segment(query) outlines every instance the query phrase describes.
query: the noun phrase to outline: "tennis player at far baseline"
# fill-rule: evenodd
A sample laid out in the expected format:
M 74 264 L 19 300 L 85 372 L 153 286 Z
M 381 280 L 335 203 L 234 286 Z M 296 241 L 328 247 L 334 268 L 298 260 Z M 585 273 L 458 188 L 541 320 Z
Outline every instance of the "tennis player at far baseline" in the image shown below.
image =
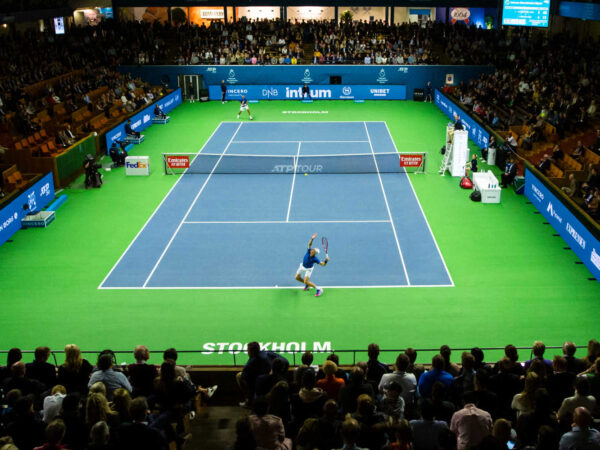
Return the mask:
M 318 235 L 315 232 L 312 236 L 308 244 L 308 249 L 296 273 L 295 279 L 300 282 L 305 284 L 304 291 L 309 290 L 311 287 L 316 289 L 315 297 L 319 297 L 323 293 L 323 289 L 317 287 L 314 283 L 310 281 L 310 277 L 314 268 L 314 264 L 318 264 L 325 267 L 329 260 L 328 255 L 325 260 L 321 262 L 317 257 L 319 253 L 319 249 L 315 248 L 311 248 L 314 238 Z

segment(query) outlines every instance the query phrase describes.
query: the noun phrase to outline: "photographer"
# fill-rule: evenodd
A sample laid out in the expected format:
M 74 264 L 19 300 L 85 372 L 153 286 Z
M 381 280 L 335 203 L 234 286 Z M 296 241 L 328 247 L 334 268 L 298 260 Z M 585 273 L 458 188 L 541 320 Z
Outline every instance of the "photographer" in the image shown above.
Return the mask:
M 102 177 L 98 170 L 102 166 L 94 161 L 94 157 L 89 153 L 83 163 L 83 167 L 85 171 L 85 186 L 87 190 L 90 187 L 100 188 L 102 184 Z

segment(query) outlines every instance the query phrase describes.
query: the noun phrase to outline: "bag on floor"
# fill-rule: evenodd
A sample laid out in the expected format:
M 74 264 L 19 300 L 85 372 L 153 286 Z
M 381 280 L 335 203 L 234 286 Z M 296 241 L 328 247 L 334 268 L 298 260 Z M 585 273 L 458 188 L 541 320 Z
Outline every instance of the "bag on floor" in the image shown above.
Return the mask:
M 473 188 L 473 184 L 469 177 L 466 176 L 462 178 L 460 182 L 460 187 L 464 189 L 471 189 Z
M 441 154 L 444 155 L 446 151 L 446 147 L 445 145 L 441 147 Z
M 470 198 L 472 201 L 479 202 L 481 201 L 481 194 L 479 190 L 475 190 L 470 194 Z

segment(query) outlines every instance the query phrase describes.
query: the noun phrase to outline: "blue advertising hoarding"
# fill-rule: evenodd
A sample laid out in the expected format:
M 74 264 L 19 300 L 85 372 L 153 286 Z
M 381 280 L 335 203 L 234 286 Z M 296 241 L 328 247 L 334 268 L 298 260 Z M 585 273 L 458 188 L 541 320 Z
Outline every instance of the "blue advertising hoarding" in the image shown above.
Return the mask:
M 564 17 L 577 18 L 584 20 L 593 20 L 597 21 L 600 20 L 600 3 L 594 3 L 572 2 L 561 1 L 559 5 L 559 15 Z
M 443 93 L 436 89 L 435 92 L 435 105 L 454 122 L 454 114 L 457 114 L 464 126 L 465 130 L 469 132 L 469 137 L 474 141 L 479 148 L 487 148 L 489 140 L 489 133 L 463 110 L 458 107 L 443 94 Z
M 317 85 L 310 87 L 311 99 L 318 100 L 406 100 L 406 86 L 390 85 Z M 302 85 L 236 85 L 227 87 L 227 100 L 239 100 L 243 94 L 250 100 L 285 100 L 302 98 Z M 221 100 L 221 89 L 219 85 L 209 86 L 209 96 L 211 100 Z
M 6 242 L 15 233 L 21 228 L 21 220 L 29 213 L 35 213 L 41 211 L 55 198 L 53 176 L 51 172 L 43 177 L 28 189 L 17 197 L 0 211 L 0 245 Z
M 548 27 L 549 23 L 550 9 L 550 0 L 503 0 L 502 21 L 502 25 L 541 27 Z
M 182 100 L 181 89 L 176 89 L 176 90 L 158 100 L 130 118 L 132 123 L 131 125 L 134 130 L 140 132 L 152 124 L 152 120 L 154 116 L 154 109 L 157 103 L 165 115 L 177 106 L 181 104 Z M 113 142 L 117 140 L 121 140 L 125 138 L 125 127 L 126 121 L 124 121 L 111 130 L 106 133 L 107 153 Z
M 600 281 L 600 241 L 593 236 L 588 230 L 571 212 L 529 169 L 525 169 L 525 195 L 560 235 L 569 246 L 586 266 L 595 278 Z
M 129 73 L 135 78 L 140 78 L 153 85 L 161 85 L 164 81 L 171 87 L 176 87 L 180 75 L 201 75 L 206 86 L 219 85 L 223 79 L 227 85 L 287 85 L 296 86 L 306 83 L 312 88 L 316 85 L 330 85 L 332 76 L 341 77 L 341 85 L 404 85 L 409 98 L 415 88 L 423 89 L 430 81 L 432 86 L 444 86 L 448 75 L 452 76 L 455 84 L 478 78 L 482 73 L 487 74 L 494 72 L 492 66 L 397 65 L 347 65 L 325 64 L 323 65 L 231 65 L 143 66 L 120 66 L 118 70 L 122 73 Z

